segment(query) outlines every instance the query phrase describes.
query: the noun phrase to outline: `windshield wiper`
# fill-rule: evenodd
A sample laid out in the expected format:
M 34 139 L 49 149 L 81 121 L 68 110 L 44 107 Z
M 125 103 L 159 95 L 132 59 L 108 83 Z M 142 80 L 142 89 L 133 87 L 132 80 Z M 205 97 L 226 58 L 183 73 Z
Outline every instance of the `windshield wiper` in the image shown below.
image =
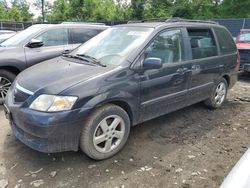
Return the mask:
M 64 57 L 76 59 L 87 62 L 91 62 L 90 61 L 83 57 L 74 55 L 66 54 L 61 55 Z M 92 66 L 94 64 L 89 64 L 89 63 L 87 64 Z
M 101 61 L 95 58 L 85 54 L 76 54 L 77 57 L 79 57 L 83 58 L 88 61 L 95 64 L 99 65 L 103 67 L 106 67 L 106 65 L 101 63 Z

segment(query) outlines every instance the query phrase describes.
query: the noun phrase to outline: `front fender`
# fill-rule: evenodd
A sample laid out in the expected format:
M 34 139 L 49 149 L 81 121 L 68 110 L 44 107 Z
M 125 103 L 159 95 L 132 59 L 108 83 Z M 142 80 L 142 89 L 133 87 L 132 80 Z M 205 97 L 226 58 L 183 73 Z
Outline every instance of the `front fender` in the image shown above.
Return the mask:
M 124 91 L 115 91 L 111 92 L 107 92 L 99 94 L 92 98 L 86 103 L 85 103 L 81 109 L 85 110 L 86 109 L 91 109 L 90 112 L 99 107 L 103 105 L 108 103 L 112 103 L 116 104 L 120 102 L 121 103 L 126 104 L 128 108 L 129 107 L 132 117 L 131 122 L 132 120 L 132 124 L 136 124 L 138 122 L 139 116 L 139 105 L 138 100 L 139 102 L 139 96 L 136 97 L 131 93 Z

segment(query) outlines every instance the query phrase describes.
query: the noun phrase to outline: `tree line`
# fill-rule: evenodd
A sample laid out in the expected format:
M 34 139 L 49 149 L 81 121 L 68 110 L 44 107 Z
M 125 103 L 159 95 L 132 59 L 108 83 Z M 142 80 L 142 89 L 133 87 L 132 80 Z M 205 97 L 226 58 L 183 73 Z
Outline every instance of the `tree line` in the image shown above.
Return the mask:
M 52 4 L 45 0 L 37 0 L 31 5 L 25 0 L 12 0 L 11 3 L 7 3 L 6 0 L 0 0 L 0 20 L 25 21 L 36 21 L 41 22 L 46 21 L 50 22 L 69 21 L 82 21 L 87 20 L 91 21 L 110 20 L 135 20 L 155 18 L 178 17 L 193 19 L 205 19 L 228 18 L 245 18 L 250 17 L 250 12 L 248 9 L 250 6 L 250 0 L 57 0 Z M 37 11 L 41 12 L 41 16 L 35 19 L 30 10 L 30 6 L 36 7 Z

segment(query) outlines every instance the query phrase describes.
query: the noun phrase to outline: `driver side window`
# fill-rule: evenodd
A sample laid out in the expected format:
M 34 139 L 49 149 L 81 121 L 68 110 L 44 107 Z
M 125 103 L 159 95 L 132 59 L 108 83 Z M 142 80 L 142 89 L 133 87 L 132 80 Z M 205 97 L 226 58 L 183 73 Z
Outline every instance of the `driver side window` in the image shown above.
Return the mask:
M 166 31 L 156 36 L 150 44 L 145 51 L 145 57 L 148 58 L 159 58 L 161 59 L 163 64 L 180 62 L 183 61 L 184 57 L 183 38 L 180 30 L 172 30 L 170 31 Z
M 52 29 L 54 30 L 50 30 L 43 33 L 37 37 L 35 38 L 38 40 L 44 43 L 43 47 L 54 46 L 67 45 L 68 43 L 68 33 L 67 29 Z

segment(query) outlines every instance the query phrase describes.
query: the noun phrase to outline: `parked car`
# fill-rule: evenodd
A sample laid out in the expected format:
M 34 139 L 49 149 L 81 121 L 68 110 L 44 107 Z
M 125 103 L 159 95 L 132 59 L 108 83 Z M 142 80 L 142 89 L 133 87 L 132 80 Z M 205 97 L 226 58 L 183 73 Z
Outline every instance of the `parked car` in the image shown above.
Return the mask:
M 62 55 L 63 52 L 69 52 L 99 33 L 109 27 L 101 25 L 85 24 L 60 24 L 54 25 L 50 24 L 37 24 L 39 25 L 34 25 L 23 31 L 19 32 L 19 33 L 0 44 L 0 103 L 3 101 L 11 84 L 14 80 L 17 74 L 18 74 L 26 68 L 43 61 Z
M 236 39 L 236 43 L 240 56 L 240 71 L 246 72 L 250 72 L 250 29 L 242 29 L 240 33 Z
M 0 30 L 0 35 L 4 34 L 8 34 L 15 33 L 15 31 L 9 30 Z
M 249 168 L 248 168 L 250 165 L 250 150 L 249 148 L 246 152 L 237 163 L 233 168 L 232 170 L 226 178 L 220 188 L 249 188 L 250 182 L 250 177 Z
M 8 39 L 16 34 L 16 32 L 11 32 L 13 33 L 1 34 L 0 35 L 0 43 L 1 43 Z
M 25 144 L 34 149 L 43 152 L 77 151 L 79 147 L 90 157 L 97 160 L 105 159 L 114 155 L 122 149 L 128 138 L 131 126 L 163 115 L 193 104 L 202 101 L 211 108 L 220 108 L 226 99 L 228 90 L 236 83 L 239 64 L 236 46 L 230 34 L 224 27 L 211 22 L 192 21 L 179 19 L 171 19 L 164 22 L 153 22 L 137 23 L 115 26 L 106 30 L 90 40 L 69 54 L 36 65 L 19 74 L 7 95 L 4 108 L 15 136 Z

